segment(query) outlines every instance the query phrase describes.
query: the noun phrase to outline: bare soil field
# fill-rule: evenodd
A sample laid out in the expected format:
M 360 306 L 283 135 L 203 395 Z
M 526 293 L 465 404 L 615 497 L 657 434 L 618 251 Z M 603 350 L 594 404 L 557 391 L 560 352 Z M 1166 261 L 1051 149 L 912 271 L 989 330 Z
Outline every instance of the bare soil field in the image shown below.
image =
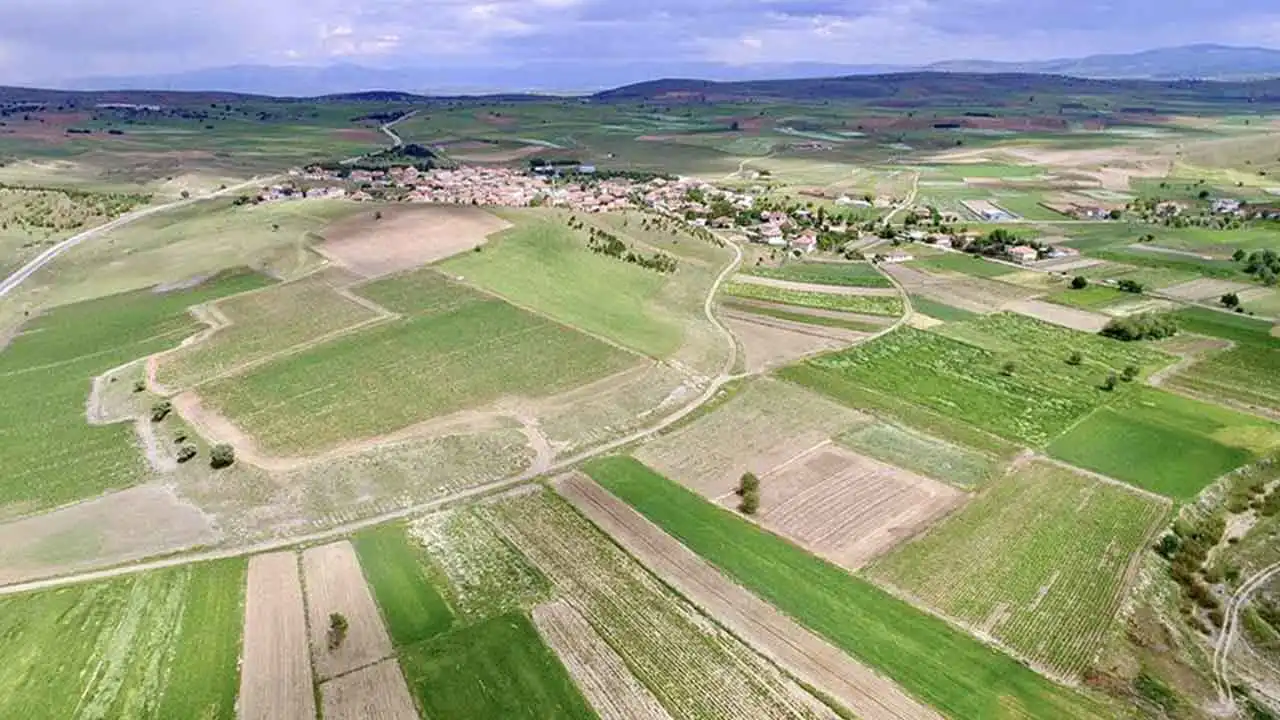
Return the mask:
M 883 326 L 893 323 L 896 319 L 888 316 L 870 315 L 833 310 L 828 310 L 792 305 L 782 305 L 765 301 L 746 298 L 735 298 L 734 303 L 740 306 L 758 307 L 766 310 L 773 309 L 783 310 L 790 313 L 830 318 Z
M 1008 283 L 975 277 L 954 275 L 946 276 L 935 275 L 899 264 L 885 265 L 885 270 L 902 284 L 908 291 L 919 294 L 929 299 L 958 308 L 978 313 L 994 312 L 1003 309 L 1008 303 L 1028 299 L 1042 294 L 1042 290 L 1024 287 Z
M 1112 319 L 1107 315 L 1033 299 L 1025 299 L 1006 304 L 1003 309 L 1064 327 L 1084 332 L 1097 333 Z
M 322 699 L 323 717 L 327 720 L 417 720 L 419 716 L 397 661 L 392 658 L 323 683 L 320 687 Z
M 1090 177 L 1101 187 L 1109 190 L 1126 191 L 1130 189 L 1130 180 L 1134 177 L 1167 177 L 1173 165 L 1172 160 L 1134 147 L 1116 146 L 1082 149 L 1058 149 L 1031 145 L 1002 147 L 994 150 L 988 149 L 951 151 L 937 155 L 929 160 L 945 162 L 998 162 L 1009 159 L 1053 169 L 1068 170 Z
M 327 239 L 315 249 L 326 257 L 365 277 L 373 277 L 410 269 L 448 257 L 484 244 L 489 235 L 510 227 L 510 223 L 480 209 L 463 206 L 419 206 L 382 210 L 383 216 L 379 221 L 371 212 L 343 219 L 327 226 L 321 234 Z
M 904 541 L 920 533 L 965 501 L 965 493 L 944 484 L 829 444 L 817 448 L 774 469 L 761 477 L 761 505 L 757 517 L 762 524 L 840 565 L 855 570 Z M 729 507 L 737 503 L 736 494 L 723 499 Z
M 577 508 L 652 572 L 710 615 L 736 635 L 780 665 L 800 681 L 827 694 L 865 720 L 920 718 L 941 718 L 935 711 L 915 701 L 890 681 L 862 665 L 739 586 L 584 475 L 576 474 L 564 477 L 557 485 L 557 490 Z
M 307 644 L 307 628 L 297 555 L 291 551 L 253 556 L 249 562 L 238 712 L 239 720 L 314 720 L 316 713 L 311 662 Z
M 1200 278 L 1159 289 L 1162 293 L 1178 299 L 1190 301 L 1216 300 L 1225 294 L 1235 292 L 1237 293 L 1253 289 L 1257 286 L 1224 280 L 1205 278 Z
M 348 540 L 306 550 L 302 557 L 307 603 L 307 612 L 312 654 L 317 676 L 323 681 L 392 656 L 392 646 L 378 609 L 369 590 L 353 547 Z M 330 618 L 334 612 L 346 616 L 349 626 L 345 639 L 336 649 L 329 644 Z
M 795 323 L 778 319 L 726 310 L 723 314 L 725 322 L 742 346 L 745 358 L 745 370 L 751 374 L 782 366 L 809 355 L 846 346 L 866 335 L 852 331 Z
M 635 455 L 645 464 L 711 499 L 718 499 L 735 488 L 742 474 L 749 471 L 761 475 L 827 441 L 834 435 L 853 426 L 869 422 L 866 416 L 792 384 L 770 379 L 752 381 L 718 410 L 669 435 L 646 443 Z
M 739 274 L 734 277 L 734 282 L 739 282 L 797 291 L 822 293 L 840 295 L 883 296 L 894 296 L 898 294 L 897 290 L 891 287 L 879 288 L 851 286 L 798 282 L 753 275 Z
M 170 487 L 149 483 L 39 515 L 0 525 L 0 585 L 128 562 L 219 541 L 222 535 L 209 517 L 197 507 L 178 497 Z
M 553 649 L 587 700 L 602 720 L 669 720 L 670 716 L 653 694 L 632 675 L 622 658 L 605 642 L 573 607 L 562 599 L 535 608 L 532 613 L 534 623 L 547 645 Z

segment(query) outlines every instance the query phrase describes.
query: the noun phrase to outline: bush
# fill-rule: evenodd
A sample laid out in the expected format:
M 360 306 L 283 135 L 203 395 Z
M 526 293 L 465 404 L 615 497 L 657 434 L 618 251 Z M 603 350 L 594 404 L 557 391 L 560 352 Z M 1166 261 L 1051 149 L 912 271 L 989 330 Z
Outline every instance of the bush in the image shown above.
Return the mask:
M 1170 315 L 1147 312 L 1123 317 L 1114 318 L 1099 332 L 1104 336 L 1123 341 L 1152 340 L 1170 337 L 1177 333 L 1177 326 Z
M 1140 372 L 1139 368 L 1133 365 L 1127 365 L 1122 372 L 1121 379 L 1126 382 L 1131 382 L 1139 376 Z
M 1101 386 L 1101 389 L 1108 392 L 1113 391 L 1117 386 L 1119 381 L 1116 374 L 1112 373 L 1105 379 Z
M 176 432 L 174 436 L 174 443 L 179 444 L 184 443 L 188 439 L 188 435 L 185 431 L 181 431 Z
M 1075 351 L 1070 354 L 1066 360 L 1067 365 L 1080 366 L 1083 362 L 1084 358 L 1083 354 L 1077 351 Z
M 330 613 L 329 619 L 328 644 L 330 650 L 337 650 L 345 640 L 349 627 L 348 621 L 342 613 Z
M 1016 364 L 1012 361 L 1008 361 L 1003 364 L 1001 370 L 1001 374 L 1007 376 L 1012 376 L 1015 372 L 1017 368 Z
M 220 469 L 232 465 L 235 461 L 234 449 L 231 445 L 223 443 L 216 445 L 211 449 L 210 460 L 210 465 L 215 469 Z
M 163 421 L 172 411 L 172 405 L 170 401 L 166 400 L 156 403 L 151 410 L 151 421 L 156 422 Z
M 1159 708 L 1167 714 L 1175 714 L 1180 706 L 1180 701 L 1175 691 L 1158 678 L 1144 671 L 1139 673 L 1133 682 L 1134 689 L 1140 696 Z
M 1177 553 L 1181 545 L 1181 541 L 1177 535 L 1172 533 L 1167 533 L 1160 538 L 1155 548 L 1156 552 L 1167 559 L 1172 559 Z
M 753 515 L 758 511 L 760 499 L 758 490 L 751 490 L 742 493 L 739 509 L 743 514 L 749 515 Z
M 195 458 L 198 452 L 196 447 L 191 444 L 183 444 L 179 450 L 176 458 L 178 463 L 185 463 L 194 458 Z
M 760 484 L 759 478 L 750 472 L 747 472 L 741 476 L 739 487 L 736 492 L 740 497 L 744 496 L 748 493 L 753 492 L 758 493 Z
M 145 391 L 146 387 L 145 381 L 141 380 L 136 380 L 133 386 L 133 393 L 139 393 Z
M 1122 279 L 1117 282 L 1118 289 L 1124 292 L 1139 294 L 1143 293 L 1144 287 L 1140 282 L 1129 279 Z
M 1088 279 L 1082 276 L 1075 276 L 1071 282 L 1070 288 L 1078 290 L 1088 288 L 1089 283 Z

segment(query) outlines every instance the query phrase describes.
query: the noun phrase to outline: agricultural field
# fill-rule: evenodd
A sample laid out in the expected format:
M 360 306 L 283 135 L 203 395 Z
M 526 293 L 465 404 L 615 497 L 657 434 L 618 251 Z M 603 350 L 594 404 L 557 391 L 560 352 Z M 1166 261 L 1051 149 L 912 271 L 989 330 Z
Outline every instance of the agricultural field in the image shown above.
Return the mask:
M 1148 387 L 1137 387 L 1109 405 L 1101 407 L 1048 446 L 1049 454 L 1085 469 L 1092 470 L 1178 500 L 1189 500 L 1220 476 L 1243 465 L 1280 446 L 1280 425 L 1264 419 Z
M 1172 358 L 1143 347 L 1067 330 L 1016 315 L 1003 313 L 944 328 L 958 327 L 969 333 L 964 341 L 906 327 L 873 342 L 811 360 L 783 371 L 783 376 L 840 399 L 851 385 L 859 385 L 912 402 L 1007 439 L 1036 446 L 1044 445 L 1114 395 L 1098 388 L 1108 375 L 1130 365 L 1151 370 L 1171 362 Z M 1079 366 L 1065 362 L 1073 351 L 1084 356 Z
M 636 362 L 636 357 L 575 330 L 451 282 L 431 269 L 378 281 L 369 296 L 398 295 L 424 299 L 425 307 L 394 322 L 384 323 L 206 385 L 200 391 L 206 403 L 246 431 L 265 452 L 298 454 L 382 434 L 451 412 L 476 407 L 513 393 L 537 396 L 564 391 L 625 369 Z
M 919 610 L 867 582 L 732 514 L 627 458 L 607 458 L 587 464 L 586 471 L 596 481 L 738 583 L 845 652 L 893 680 L 907 692 L 950 717 L 986 718 L 1013 711 L 1024 717 L 1077 718 L 1113 716 L 1094 701 L 1055 684 L 944 621 Z
M 1269 344 L 1243 345 L 1211 355 L 1169 378 L 1164 385 L 1174 390 L 1186 392 L 1196 396 L 1228 403 L 1247 409 L 1257 409 L 1280 417 L 1280 338 Z
M 316 251 L 359 276 L 376 277 L 409 270 L 481 247 L 490 235 L 511 227 L 510 223 L 478 208 L 466 206 L 401 206 L 343 217 L 327 226 L 320 231 L 324 241 L 315 246 Z
M 1000 310 L 1009 303 L 1032 298 L 1044 293 L 1041 289 L 1024 287 L 994 279 L 958 274 L 933 274 L 909 267 L 905 264 L 892 264 L 885 267 L 886 271 L 901 283 L 912 297 L 921 297 L 939 304 L 977 314 L 987 313 Z
M 144 290 L 62 307 L 29 322 L 0 355 L 0 410 L 9 421 L 0 430 L 0 461 L 8 470 L 0 488 L 0 516 L 32 513 L 140 482 L 147 474 L 146 462 L 136 446 L 131 424 L 91 425 L 85 419 L 91 379 L 113 368 L 172 347 L 202 328 L 186 311 L 189 306 L 264 287 L 268 279 L 243 270 L 224 273 L 192 288 L 162 293 Z
M 1090 668 L 1110 629 L 1140 553 L 1169 513 L 1169 504 L 1043 461 L 1031 461 L 994 480 L 978 497 L 939 526 L 875 563 L 868 575 L 996 640 L 1056 675 L 1073 679 Z
M 743 282 L 731 282 L 724 286 L 724 293 L 733 297 L 818 309 L 889 316 L 901 315 L 904 310 L 901 298 L 896 296 L 814 292 Z
M 915 311 L 944 322 L 961 322 L 979 317 L 978 313 L 956 307 L 918 295 L 912 294 L 910 299 Z
M 363 571 L 379 605 L 394 644 L 398 646 L 410 645 L 445 632 L 451 627 L 454 617 L 451 608 L 428 573 L 426 557 L 421 547 L 409 539 L 404 526 L 391 523 L 358 533 L 353 540 Z
M 1015 272 L 1016 268 L 972 255 L 960 253 L 946 253 L 938 255 L 911 261 L 908 266 L 926 271 L 937 273 L 956 273 L 984 278 L 998 278 Z
M 293 350 L 389 317 L 388 313 L 379 310 L 340 289 L 346 279 L 341 274 L 322 272 L 302 279 L 216 302 L 198 311 L 198 317 L 210 323 L 211 335 L 161 356 L 156 366 L 155 381 L 168 392 L 183 390 Z
M 878 421 L 846 431 L 835 438 L 839 443 L 856 451 L 890 464 L 966 489 L 977 488 L 995 475 L 1001 460 L 993 455 L 954 444 L 890 422 Z
M 6 639 L 5 662 L 0 670 L 0 714 L 6 717 L 53 718 L 94 717 L 235 719 L 245 570 L 244 560 L 227 560 L 141 574 L 125 578 L 0 598 L 0 632 Z
M 794 282 L 841 286 L 890 288 L 892 284 L 871 265 L 867 263 L 810 262 L 796 261 L 786 263 L 778 267 L 761 265 L 749 266 L 742 271 L 750 275 Z
M 883 316 L 868 317 L 836 312 L 824 313 L 797 311 L 793 306 L 781 306 L 760 302 L 729 299 L 722 301 L 722 307 L 726 310 L 768 317 L 790 322 L 861 332 L 876 332 L 885 328 L 886 320 Z
M 1092 285 L 1081 289 L 1067 289 L 1052 294 L 1045 298 L 1047 301 L 1071 307 L 1092 310 L 1102 310 L 1114 305 L 1133 300 L 1135 295 L 1101 285 Z

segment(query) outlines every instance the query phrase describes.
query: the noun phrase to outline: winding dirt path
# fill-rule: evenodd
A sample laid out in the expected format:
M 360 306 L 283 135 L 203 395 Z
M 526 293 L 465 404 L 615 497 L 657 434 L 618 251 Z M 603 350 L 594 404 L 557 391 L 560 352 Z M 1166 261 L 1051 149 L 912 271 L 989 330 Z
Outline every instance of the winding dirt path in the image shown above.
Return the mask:
M 1234 707 L 1234 694 L 1229 676 L 1231 651 L 1239 632 L 1240 616 L 1253 594 L 1280 573 L 1280 563 L 1275 563 L 1263 569 L 1246 579 L 1228 601 L 1225 613 L 1226 623 L 1215 646 L 1212 664 L 1220 702 L 1224 707 Z

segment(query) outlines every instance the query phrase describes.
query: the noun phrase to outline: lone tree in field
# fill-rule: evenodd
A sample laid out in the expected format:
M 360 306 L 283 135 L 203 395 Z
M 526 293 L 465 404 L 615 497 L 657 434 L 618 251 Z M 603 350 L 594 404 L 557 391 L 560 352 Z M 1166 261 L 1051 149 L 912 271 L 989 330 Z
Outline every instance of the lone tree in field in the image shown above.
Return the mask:
M 1230 292 L 1221 296 L 1220 303 L 1225 307 L 1231 309 L 1238 308 L 1240 305 L 1240 300 L 1238 294 L 1234 292 Z
M 760 501 L 758 489 L 742 492 L 739 506 L 739 510 L 744 514 L 749 515 L 753 515 L 758 511 Z
M 759 488 L 759 478 L 750 472 L 746 472 L 741 476 L 739 486 L 736 492 L 741 497 L 750 492 L 758 492 Z
M 227 467 L 231 465 L 235 462 L 235 455 L 233 447 L 228 444 L 223 443 L 214 446 L 211 450 L 210 455 L 210 464 L 212 468 L 219 469 Z
M 331 651 L 339 649 L 346 638 L 349 627 L 346 617 L 341 613 L 330 613 L 329 619 L 328 640 L 328 646 Z
M 1086 288 L 1089 284 L 1088 279 L 1083 276 L 1075 276 L 1071 282 L 1071 288 L 1078 290 Z

